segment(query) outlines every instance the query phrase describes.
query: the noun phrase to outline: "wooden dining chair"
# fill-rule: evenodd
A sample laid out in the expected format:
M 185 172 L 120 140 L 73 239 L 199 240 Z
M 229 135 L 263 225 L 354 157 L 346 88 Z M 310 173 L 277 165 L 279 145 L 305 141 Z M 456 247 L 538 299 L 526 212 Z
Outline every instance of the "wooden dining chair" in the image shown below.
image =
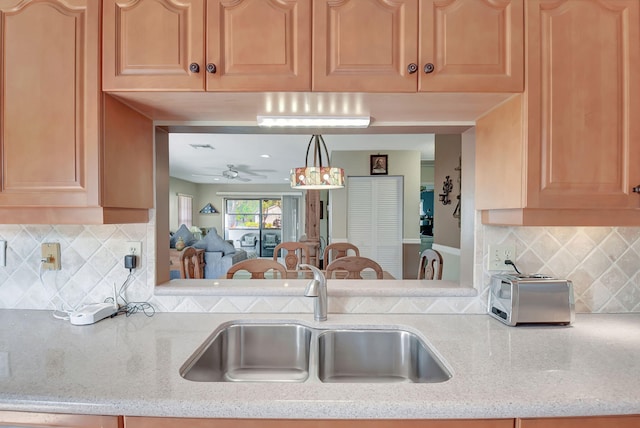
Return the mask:
M 324 265 L 327 266 L 333 261 L 339 258 L 344 257 L 349 255 L 349 251 L 351 251 L 353 256 L 360 256 L 360 253 L 358 247 L 350 243 L 345 242 L 341 243 L 332 243 L 326 246 L 324 250 L 323 257 Z
M 273 259 L 274 261 L 278 261 L 279 252 L 282 250 L 285 268 L 291 271 L 300 269 L 298 267 L 300 263 L 310 264 L 309 246 L 301 242 L 284 242 L 277 245 L 274 250 Z M 286 250 L 286 255 L 284 254 Z
M 436 280 L 442 280 L 443 262 L 441 254 L 437 251 L 432 249 L 425 249 L 420 256 L 418 275 L 417 279 Z
M 342 279 L 363 279 L 361 274 L 363 270 L 372 269 L 375 273 L 377 279 L 383 279 L 383 269 L 378 263 L 371 259 L 359 256 L 344 256 L 335 260 L 328 265 L 326 269 L 326 278 L 332 278 L 334 274 L 346 271 L 347 275 L 338 277 Z
M 202 279 L 201 273 L 202 271 L 196 249 L 190 246 L 186 246 L 182 251 L 180 255 L 180 279 Z
M 249 260 L 244 260 L 233 265 L 228 269 L 226 278 L 231 280 L 236 272 L 242 270 L 248 271 L 251 275 L 250 279 L 265 279 L 265 273 L 272 270 L 274 271 L 274 280 L 275 278 L 275 271 L 280 272 L 280 278 L 286 278 L 286 269 L 283 265 L 271 259 L 247 259 Z

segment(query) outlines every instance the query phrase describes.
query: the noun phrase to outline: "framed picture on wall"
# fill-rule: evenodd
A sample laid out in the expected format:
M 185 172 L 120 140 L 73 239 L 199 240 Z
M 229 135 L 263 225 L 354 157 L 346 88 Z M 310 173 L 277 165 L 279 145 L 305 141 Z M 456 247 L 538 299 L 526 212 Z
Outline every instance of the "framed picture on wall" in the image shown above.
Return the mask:
M 375 155 L 370 155 L 370 175 L 388 175 L 388 155 L 382 155 L 379 154 Z

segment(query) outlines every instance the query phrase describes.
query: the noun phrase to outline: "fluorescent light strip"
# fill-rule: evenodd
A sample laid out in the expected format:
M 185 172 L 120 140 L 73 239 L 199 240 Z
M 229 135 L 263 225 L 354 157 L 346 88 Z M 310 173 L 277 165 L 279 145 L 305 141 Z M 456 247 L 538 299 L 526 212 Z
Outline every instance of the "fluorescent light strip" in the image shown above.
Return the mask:
M 337 127 L 364 128 L 368 127 L 370 123 L 370 116 L 265 116 L 257 115 L 258 126 L 263 127 Z

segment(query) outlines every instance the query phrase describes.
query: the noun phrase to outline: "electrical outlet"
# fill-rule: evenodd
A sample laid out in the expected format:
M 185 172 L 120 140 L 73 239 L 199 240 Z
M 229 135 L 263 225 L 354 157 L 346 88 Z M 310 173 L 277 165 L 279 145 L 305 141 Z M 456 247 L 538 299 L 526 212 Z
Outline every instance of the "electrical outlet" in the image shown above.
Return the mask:
M 0 240 L 0 267 L 5 267 L 6 265 L 6 257 L 7 241 L 3 240 Z
M 142 243 L 139 241 L 127 241 L 126 244 L 125 251 L 125 255 L 133 255 L 137 256 L 138 260 L 141 258 L 142 247 Z
M 43 243 L 41 248 L 42 262 L 42 269 L 47 270 L 61 270 L 61 260 L 60 243 Z
M 499 271 L 512 270 L 514 267 L 504 264 L 505 260 L 510 260 L 515 262 L 515 245 L 505 244 L 499 245 L 489 245 L 488 250 L 488 270 L 493 271 Z

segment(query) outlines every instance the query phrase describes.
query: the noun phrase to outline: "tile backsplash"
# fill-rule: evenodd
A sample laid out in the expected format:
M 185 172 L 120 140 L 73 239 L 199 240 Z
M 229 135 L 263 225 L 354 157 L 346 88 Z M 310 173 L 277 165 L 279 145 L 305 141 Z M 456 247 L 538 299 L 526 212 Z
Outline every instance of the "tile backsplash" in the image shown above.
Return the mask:
M 640 228 L 634 227 L 492 227 L 484 226 L 484 242 L 515 243 L 517 257 L 516 263 L 520 271 L 528 273 L 545 273 L 556 277 L 569 279 L 573 281 L 577 312 L 611 313 L 640 311 Z M 484 257 L 487 257 L 485 246 Z
M 118 289 L 126 281 L 129 274 L 123 263 L 127 241 L 140 241 L 143 248 L 139 269 L 134 270 L 125 294 L 130 301 L 148 301 L 159 311 L 192 312 L 312 312 L 311 300 L 303 297 L 155 296 L 153 292 L 155 279 L 155 218 L 146 224 L 92 226 L 86 225 L 0 225 L 0 239 L 8 241 L 7 267 L 0 267 L 0 308 L 49 309 L 71 309 L 83 303 L 102 301 L 111 295 L 114 283 Z M 573 280 L 577 312 L 640 312 L 640 228 L 614 227 L 500 227 L 479 225 L 476 230 L 475 279 L 478 297 L 420 298 L 330 298 L 329 312 L 393 313 L 481 313 L 485 311 L 487 286 L 491 274 L 485 270 L 488 243 L 511 243 L 516 245 L 516 264 L 520 271 L 530 273 L 544 273 Z M 45 242 L 60 242 L 62 252 L 62 271 L 40 271 L 40 245 Z

